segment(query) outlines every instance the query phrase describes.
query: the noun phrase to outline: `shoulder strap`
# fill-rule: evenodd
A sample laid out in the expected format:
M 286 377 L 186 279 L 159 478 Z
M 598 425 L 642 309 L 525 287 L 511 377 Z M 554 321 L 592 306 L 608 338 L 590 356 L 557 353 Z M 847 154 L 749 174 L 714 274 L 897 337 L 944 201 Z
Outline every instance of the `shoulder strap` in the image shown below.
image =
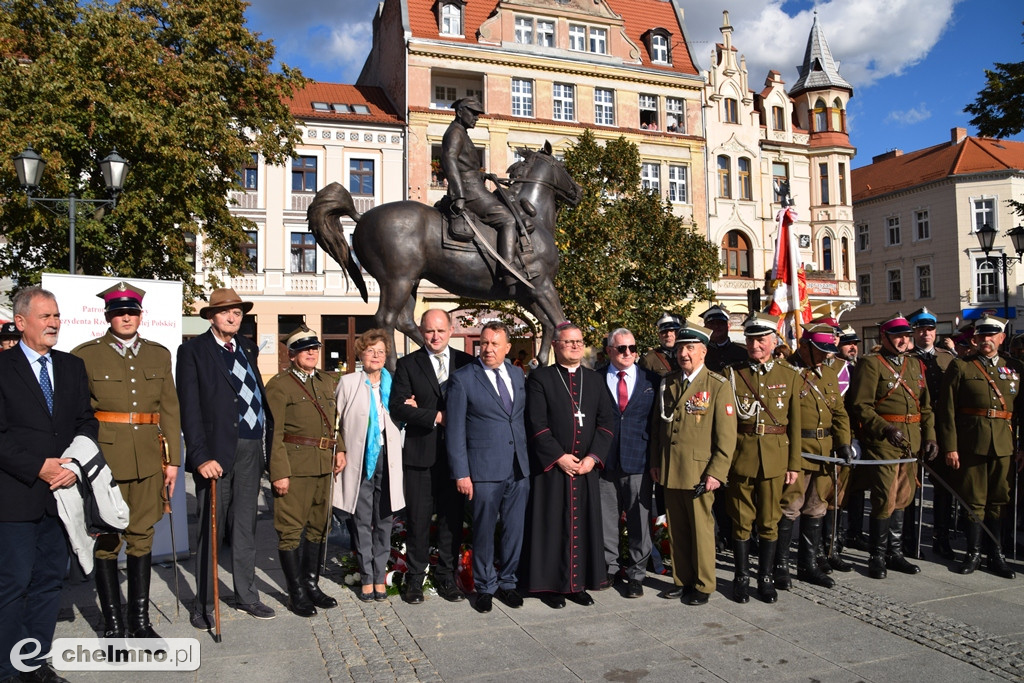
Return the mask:
M 909 396 L 914 400 L 918 413 L 920 413 L 920 399 L 913 391 L 905 381 L 902 372 L 898 373 L 885 359 L 880 353 L 878 356 L 879 361 L 892 373 L 896 380 L 892 388 L 880 399 L 875 402 L 874 407 L 877 409 L 879 405 L 892 395 L 898 387 L 902 386 Z M 920 359 L 917 359 L 921 369 L 922 377 L 924 377 L 924 366 Z M 905 369 L 906 365 L 906 358 L 904 358 L 901 365 L 901 370 Z
M 769 416 L 777 427 L 782 425 L 767 406 L 757 391 L 753 387 L 747 379 L 742 373 L 740 368 L 736 368 L 735 374 L 739 375 L 744 383 L 754 396 L 755 400 L 759 403 L 761 407 Z
M 1002 410 L 1006 411 L 1007 406 L 1002 394 L 989 373 L 985 369 L 977 358 L 972 359 L 972 363 L 980 370 L 1000 402 Z
M 805 368 L 800 374 L 804 381 L 819 399 L 822 405 L 829 411 L 830 415 L 834 416 L 834 412 L 828 403 L 820 388 L 809 378 L 808 373 L 813 369 L 809 368 Z
M 289 369 L 288 374 L 309 398 L 321 416 L 329 431 L 333 434 L 333 427 L 331 422 L 317 400 L 313 396 L 299 379 Z

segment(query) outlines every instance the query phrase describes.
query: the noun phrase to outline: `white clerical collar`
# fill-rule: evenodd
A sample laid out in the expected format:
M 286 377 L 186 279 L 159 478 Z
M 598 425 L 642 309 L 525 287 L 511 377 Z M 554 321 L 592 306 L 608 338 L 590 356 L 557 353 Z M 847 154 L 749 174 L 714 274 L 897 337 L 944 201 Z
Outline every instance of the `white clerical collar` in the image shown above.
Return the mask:
M 570 374 L 575 373 L 582 365 L 578 364 L 572 367 L 571 368 L 560 363 L 558 365 L 565 370 Z

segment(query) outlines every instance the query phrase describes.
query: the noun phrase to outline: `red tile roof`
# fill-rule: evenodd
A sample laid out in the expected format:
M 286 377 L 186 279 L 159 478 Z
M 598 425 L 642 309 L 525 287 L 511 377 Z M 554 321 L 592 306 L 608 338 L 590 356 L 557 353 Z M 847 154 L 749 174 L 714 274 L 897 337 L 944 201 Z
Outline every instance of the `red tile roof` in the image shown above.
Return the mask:
M 952 176 L 991 171 L 1024 169 L 1024 142 L 972 137 L 965 137 L 959 144 L 951 141 L 906 154 L 896 152 L 886 155 L 867 166 L 852 170 L 851 177 L 853 198 L 855 202 Z
M 400 124 L 404 122 L 396 112 L 382 89 L 372 86 L 313 82 L 297 93 L 289 102 L 290 109 L 294 117 L 303 120 L 312 119 L 343 122 Z M 313 102 L 322 102 L 329 106 L 336 103 L 352 105 L 359 104 L 368 106 L 370 114 L 345 113 L 313 109 Z

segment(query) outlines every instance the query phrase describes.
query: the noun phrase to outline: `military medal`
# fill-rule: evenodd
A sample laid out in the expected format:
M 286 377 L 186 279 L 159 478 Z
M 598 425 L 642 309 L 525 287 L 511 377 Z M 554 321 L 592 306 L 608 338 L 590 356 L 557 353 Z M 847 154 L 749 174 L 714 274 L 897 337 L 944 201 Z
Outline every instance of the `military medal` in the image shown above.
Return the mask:
M 782 395 L 779 395 L 776 402 L 777 408 L 782 409 L 784 406 Z

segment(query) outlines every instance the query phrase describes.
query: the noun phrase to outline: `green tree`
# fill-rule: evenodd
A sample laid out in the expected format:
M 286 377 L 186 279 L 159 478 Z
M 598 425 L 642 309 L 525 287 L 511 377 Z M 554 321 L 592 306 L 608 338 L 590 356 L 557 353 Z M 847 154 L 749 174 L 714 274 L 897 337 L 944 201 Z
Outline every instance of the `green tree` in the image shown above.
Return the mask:
M 31 143 L 48 163 L 39 193 L 48 196 L 106 197 L 96 162 L 114 148 L 130 162 L 129 176 L 116 209 L 102 217 L 80 216 L 77 226 L 77 268 L 87 274 L 184 280 L 187 300 L 202 294 L 193 281 L 186 233 L 204 234 L 206 265 L 237 275 L 246 263 L 239 247 L 255 224 L 229 213 L 228 192 L 238 186 L 237 172 L 255 151 L 271 164 L 283 163 L 301 138 L 286 101 L 307 82 L 297 70 L 282 66 L 279 73 L 270 72 L 275 47 L 247 30 L 241 0 L 126 0 L 112 4 L 69 0 L 0 0 L 0 151 L 7 160 Z M 0 273 L 14 277 L 17 287 L 37 281 L 42 270 L 63 271 L 67 266 L 67 221 L 26 205 L 9 161 L 0 172 L 0 192 L 11 200 L 0 203 L 0 233 L 8 245 L 0 251 Z

